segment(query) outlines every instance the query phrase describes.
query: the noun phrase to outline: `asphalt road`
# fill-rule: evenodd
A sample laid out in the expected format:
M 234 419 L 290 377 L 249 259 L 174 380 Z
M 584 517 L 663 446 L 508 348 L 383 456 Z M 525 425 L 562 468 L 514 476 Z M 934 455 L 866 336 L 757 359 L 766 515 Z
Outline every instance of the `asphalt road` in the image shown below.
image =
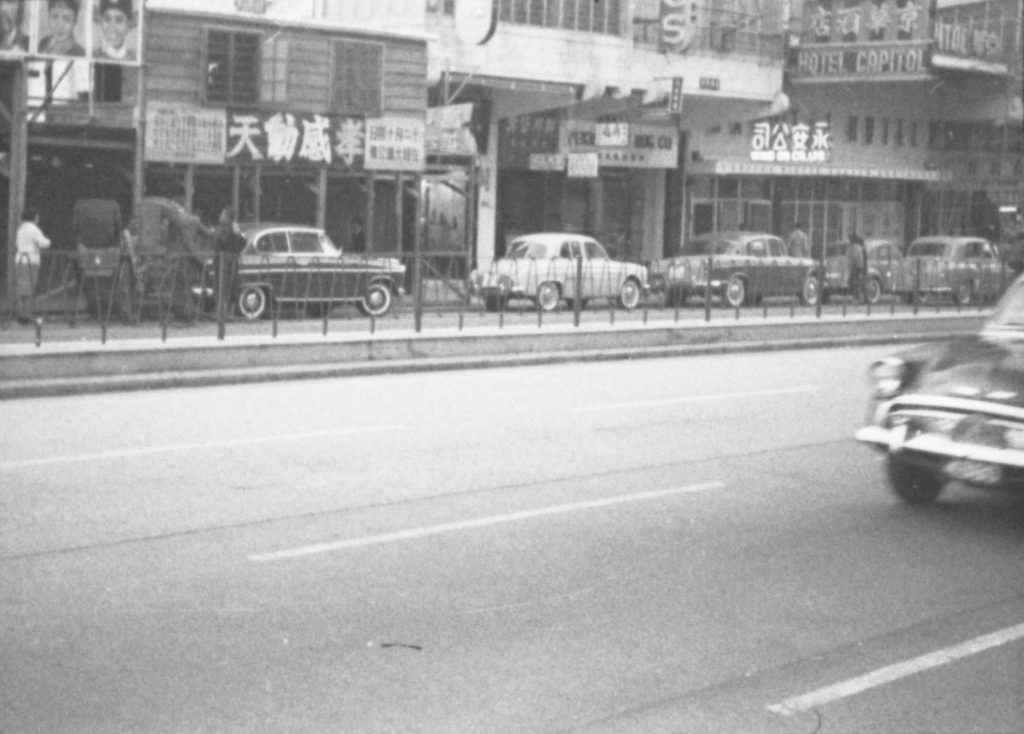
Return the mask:
M 7 732 L 887 732 L 1020 732 L 1024 725 L 1024 584 L 1018 566 L 1024 538 L 1024 502 L 955 488 L 933 509 L 900 506 L 882 486 L 877 458 L 850 438 L 863 419 L 867 364 L 886 350 L 875 348 L 579 364 L 469 372 L 417 374 L 5 402 L 0 448 L 0 730 Z

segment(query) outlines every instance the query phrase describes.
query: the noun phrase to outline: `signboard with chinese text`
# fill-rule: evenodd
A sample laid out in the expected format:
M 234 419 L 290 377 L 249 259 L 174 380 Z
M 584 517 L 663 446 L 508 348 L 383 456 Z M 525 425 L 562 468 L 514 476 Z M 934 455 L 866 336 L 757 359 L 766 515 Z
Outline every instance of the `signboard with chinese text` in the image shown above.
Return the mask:
M 599 174 L 599 157 L 597 153 L 569 153 L 566 157 L 566 171 L 568 177 L 577 178 L 596 178 Z
M 560 150 L 567 154 L 587 152 L 597 152 L 601 166 L 632 168 L 677 168 L 679 130 L 673 127 L 638 124 L 630 124 L 628 145 L 614 148 L 598 147 L 595 123 L 591 121 L 574 120 L 566 123 L 563 128 Z
M 674 77 L 672 80 L 670 96 L 668 102 L 668 112 L 672 114 L 681 114 L 683 111 L 683 95 L 684 77 Z
M 535 153 L 529 155 L 529 170 L 534 171 L 544 171 L 555 172 L 564 171 L 566 167 L 566 158 L 563 154 L 557 153 Z
M 976 2 L 936 10 L 932 30 L 934 44 L 931 62 L 934 67 L 1005 75 L 1009 73 L 1011 56 L 1015 51 L 1019 9 L 1003 3 Z
M 470 129 L 473 111 L 473 103 L 452 105 L 427 108 L 425 150 L 427 155 L 456 156 L 470 157 L 478 154 L 476 141 Z
M 227 110 L 227 148 L 225 159 L 227 163 L 292 165 L 299 164 L 362 169 L 368 144 L 366 132 L 368 122 L 361 117 L 282 112 Z
M 106 63 L 134 65 L 140 64 L 143 14 L 139 11 L 142 0 L 88 0 L 44 2 L 39 0 L 0 3 L 0 59 L 18 57 L 53 59 L 76 59 Z
M 602 122 L 600 121 L 596 123 L 595 134 L 596 135 L 595 142 L 598 147 L 626 147 L 629 143 L 629 124 L 625 122 Z
M 425 121 L 419 118 L 391 117 L 366 119 L 366 141 L 365 168 L 369 170 L 414 171 L 422 171 L 425 167 Z
M 560 121 L 556 112 L 525 115 L 499 120 L 498 167 L 524 169 L 529 167 L 531 154 L 550 154 L 559 152 L 559 139 Z
M 828 123 L 823 121 L 808 123 L 797 123 L 761 121 L 754 124 L 753 135 L 751 139 L 750 152 L 751 160 L 761 162 L 822 163 L 829 160 L 832 147 Z
M 146 113 L 145 159 L 149 161 L 206 164 L 223 164 L 227 153 L 227 114 L 225 109 L 190 107 L 157 103 L 149 103 Z

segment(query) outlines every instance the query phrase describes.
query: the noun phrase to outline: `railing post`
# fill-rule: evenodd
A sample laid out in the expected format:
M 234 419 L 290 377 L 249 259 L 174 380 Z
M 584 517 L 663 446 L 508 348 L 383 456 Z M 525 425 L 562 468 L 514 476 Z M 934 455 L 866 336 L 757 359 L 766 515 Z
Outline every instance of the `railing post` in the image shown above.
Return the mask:
M 582 277 L 583 259 L 578 254 L 575 258 L 575 296 L 573 303 L 574 327 L 579 327 L 581 318 L 581 297 L 583 292 L 582 285 Z
M 918 316 L 921 279 L 921 268 L 922 262 L 919 258 L 916 263 L 914 286 L 912 297 L 912 301 L 913 307 L 912 311 L 913 315 Z
M 705 321 L 710 323 L 711 317 L 711 280 L 713 261 L 713 256 L 708 256 L 707 269 L 705 276 L 705 300 L 704 298 Z
M 217 322 L 217 338 L 222 341 L 225 339 L 226 321 L 225 294 L 227 286 L 227 254 L 220 250 L 216 255 L 216 290 L 215 303 Z

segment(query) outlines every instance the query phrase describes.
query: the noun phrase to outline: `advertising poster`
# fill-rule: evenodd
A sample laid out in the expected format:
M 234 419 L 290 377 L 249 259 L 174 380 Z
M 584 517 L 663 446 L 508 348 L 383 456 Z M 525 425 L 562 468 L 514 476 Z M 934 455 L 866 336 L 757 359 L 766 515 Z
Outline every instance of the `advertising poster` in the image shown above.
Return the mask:
M 0 58 L 25 57 L 49 60 L 72 60 L 79 59 L 107 63 L 137 65 L 141 56 L 142 20 L 139 10 L 142 0 L 0 0 Z

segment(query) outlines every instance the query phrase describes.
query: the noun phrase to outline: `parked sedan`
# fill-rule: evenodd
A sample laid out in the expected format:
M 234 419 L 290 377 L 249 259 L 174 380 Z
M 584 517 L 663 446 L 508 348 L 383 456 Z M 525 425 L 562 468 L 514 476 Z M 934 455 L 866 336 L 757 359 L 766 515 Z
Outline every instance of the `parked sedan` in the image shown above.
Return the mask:
M 493 262 L 489 268 L 472 272 L 470 281 L 472 290 L 483 302 L 488 311 L 504 310 L 510 298 L 529 299 L 542 311 L 553 311 L 563 299 L 572 307 L 577 298 L 582 306 L 595 297 L 614 299 L 621 308 L 634 309 L 648 290 L 648 271 L 643 265 L 612 260 L 598 241 L 585 235 L 572 233 L 537 233 L 524 235 L 513 240 L 505 256 Z
M 797 296 L 803 304 L 817 304 L 819 289 L 814 260 L 791 256 L 781 238 L 768 233 L 741 231 L 724 231 L 696 236 L 688 241 L 678 256 L 662 260 L 652 266 L 659 288 L 665 291 L 667 305 L 683 305 L 690 296 L 704 297 L 709 290 L 712 296 L 721 298 L 732 307 L 758 303 L 765 296 Z
M 885 458 L 889 484 L 897 495 L 911 504 L 929 503 L 938 497 L 948 482 L 954 480 L 970 486 L 1024 490 L 1024 280 L 1017 280 L 1000 301 L 978 335 L 917 347 L 881 360 L 870 368 L 874 384 L 873 417 L 869 424 L 856 432 L 856 438 L 878 450 Z
M 993 245 L 983 238 L 960 236 L 928 236 L 915 239 L 908 249 L 902 274 L 897 283 L 897 289 L 905 302 L 913 302 L 915 292 L 922 296 L 949 296 L 955 304 L 965 306 L 977 300 L 992 299 L 999 295 L 1013 274 L 1005 269 Z
M 403 293 L 405 268 L 398 260 L 391 258 L 343 254 L 322 229 L 298 225 L 255 223 L 240 226 L 246 242 L 239 258 L 238 284 L 234 297 L 239 312 L 248 319 L 259 319 L 274 303 L 298 303 L 315 314 L 321 314 L 336 304 L 353 302 L 362 314 L 376 317 L 387 313 L 397 296 Z
M 899 246 L 888 240 L 871 238 L 865 241 L 865 248 L 867 264 L 864 285 L 864 294 L 868 303 L 876 304 L 884 293 L 892 293 L 901 271 L 903 257 Z M 824 303 L 829 302 L 832 294 L 849 294 L 849 266 L 848 262 L 849 242 L 838 242 L 827 246 L 825 253 L 825 273 L 822 297 Z

